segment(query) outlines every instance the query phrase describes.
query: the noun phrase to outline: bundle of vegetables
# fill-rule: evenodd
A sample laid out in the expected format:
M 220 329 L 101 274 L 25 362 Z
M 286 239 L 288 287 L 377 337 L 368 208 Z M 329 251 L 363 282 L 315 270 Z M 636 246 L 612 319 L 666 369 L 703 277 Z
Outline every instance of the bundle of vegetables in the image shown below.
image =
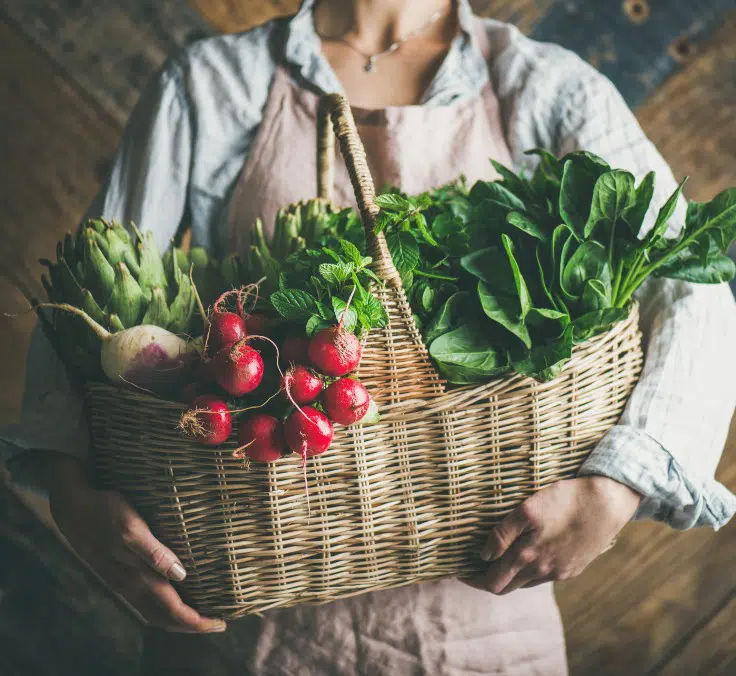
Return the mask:
M 131 233 L 118 223 L 101 220 L 91 220 L 74 235 L 68 234 L 57 246 L 56 261 L 42 260 L 50 274 L 42 277 L 54 315 L 47 328 L 61 358 L 75 375 L 87 380 L 100 378 L 103 374 L 116 384 L 131 384 L 164 395 L 174 395 L 188 377 L 188 369 L 196 355 L 196 342 L 178 337 L 198 335 L 202 332 L 201 317 L 195 310 L 195 292 L 192 279 L 208 294 L 219 293 L 225 281 L 218 262 L 210 258 L 204 249 L 193 248 L 190 253 L 175 248 L 162 258 L 151 232 L 142 233 L 132 224 Z
M 689 202 L 685 226 L 676 238 L 665 236 L 682 190 L 681 184 L 657 214 L 653 228 L 639 236 L 654 194 L 655 175 L 650 172 L 637 187 L 633 174 L 610 167 L 603 159 L 586 152 L 575 152 L 561 159 L 536 149 L 541 161 L 531 178 L 495 163 L 502 180 L 476 183 L 469 191 L 462 181 L 413 198 L 399 193 L 382 194 L 376 199 L 382 209 L 377 222 L 378 230 L 384 230 L 393 261 L 401 274 L 418 326 L 441 373 L 450 383 L 476 383 L 513 371 L 544 381 L 555 378 L 571 355 L 574 344 L 587 340 L 627 316 L 633 294 L 649 275 L 664 276 L 696 282 L 717 283 L 734 278 L 734 262 L 725 254 L 736 235 L 736 189 L 726 190 L 707 203 Z
M 270 323 L 271 333 L 280 346 L 269 336 L 248 334 L 243 292 L 227 292 L 216 302 L 210 315 L 200 372 L 199 388 L 206 391 L 194 398 L 188 411 L 183 414 L 180 426 L 187 433 L 205 445 L 220 445 L 229 438 L 237 416 L 239 446 L 234 455 L 257 462 L 273 462 L 294 451 L 304 459 L 324 453 L 332 443 L 334 422 L 345 425 L 376 420 L 377 412 L 365 387 L 357 380 L 348 376 L 360 362 L 361 345 L 356 335 L 345 327 L 345 318 L 355 311 L 345 302 L 338 322 L 315 331 L 310 339 L 301 326 Z M 235 296 L 236 308 L 226 309 L 226 298 Z M 270 343 L 275 349 L 253 347 L 262 342 Z M 291 311 L 287 318 L 294 319 Z

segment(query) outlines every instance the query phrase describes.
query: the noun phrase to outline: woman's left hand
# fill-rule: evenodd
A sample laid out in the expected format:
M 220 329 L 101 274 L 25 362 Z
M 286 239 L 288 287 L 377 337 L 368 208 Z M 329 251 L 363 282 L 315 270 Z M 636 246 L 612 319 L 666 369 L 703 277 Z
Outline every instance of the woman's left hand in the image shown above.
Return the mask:
M 491 533 L 481 553 L 481 558 L 490 562 L 485 573 L 464 581 L 474 587 L 496 594 L 507 594 L 521 587 L 529 587 L 551 581 L 568 579 L 579 574 L 599 555 L 611 548 L 616 537 L 633 515 L 639 504 L 641 496 L 630 488 L 611 479 L 599 475 L 562 481 L 541 490 L 513 510 Z

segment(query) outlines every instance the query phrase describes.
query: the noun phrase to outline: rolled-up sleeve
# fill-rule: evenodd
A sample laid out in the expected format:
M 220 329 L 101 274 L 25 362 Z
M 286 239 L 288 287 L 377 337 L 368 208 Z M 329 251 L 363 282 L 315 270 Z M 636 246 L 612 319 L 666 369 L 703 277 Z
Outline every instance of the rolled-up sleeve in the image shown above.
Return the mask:
M 580 475 L 605 475 L 631 487 L 643 496 L 636 518 L 660 519 L 678 530 L 707 525 L 717 530 L 736 513 L 736 497 L 713 477 L 726 440 L 736 400 L 736 305 L 728 284 L 702 285 L 667 279 L 649 279 L 638 292 L 646 358 L 643 372 L 619 423 L 606 436 L 584 464 Z M 604 77 L 588 68 L 586 76 L 572 86 L 565 114 L 557 131 L 560 154 L 583 148 L 599 154 L 615 167 L 628 169 L 640 178 L 654 169 L 657 181 L 653 207 L 659 208 L 678 186 L 668 165 L 647 137 L 613 85 Z M 682 200 L 673 220 L 676 230 L 681 226 L 685 204 Z M 652 211 L 644 228 L 652 224 Z
M 160 249 L 164 249 L 178 229 L 186 206 L 192 142 L 190 117 L 183 89 L 180 67 L 172 59 L 144 91 L 130 119 L 113 161 L 109 176 L 87 213 L 87 217 L 104 217 L 125 223 L 134 222 L 145 230 L 153 230 Z M 13 480 L 31 485 L 35 483 L 35 450 L 48 450 L 67 453 L 84 459 L 88 456 L 89 443 L 81 396 L 41 329 L 37 326 L 32 335 L 27 361 L 21 420 L 17 423 L 0 429 L 0 460 L 7 461 Z

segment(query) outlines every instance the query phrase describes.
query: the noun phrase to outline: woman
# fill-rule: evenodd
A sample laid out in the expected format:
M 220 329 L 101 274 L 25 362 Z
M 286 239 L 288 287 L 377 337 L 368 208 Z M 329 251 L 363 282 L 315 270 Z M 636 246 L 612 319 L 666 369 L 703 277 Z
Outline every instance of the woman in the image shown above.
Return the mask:
M 279 610 L 235 622 L 225 635 L 223 622 L 204 618 L 184 605 L 168 581 L 183 578 L 185 569 L 118 494 L 95 491 L 86 476 L 82 413 L 65 389 L 62 372 L 39 333 L 35 335 L 23 425 L 5 434 L 17 452 L 10 466 L 20 480 L 27 468 L 43 468 L 55 519 L 79 553 L 155 627 L 148 638 L 145 661 L 148 673 L 459 674 L 472 673 L 565 674 L 566 666 L 562 628 L 550 581 L 575 576 L 608 547 L 631 517 L 660 519 L 679 529 L 724 525 L 736 510 L 736 498 L 712 479 L 736 399 L 733 384 L 718 382 L 724 368 L 736 370 L 727 336 L 736 336 L 734 305 L 729 289 L 668 281 L 649 283 L 640 296 L 648 347 L 647 365 L 624 416 L 585 463 L 578 479 L 559 483 L 527 500 L 491 533 L 481 556 L 490 563 L 485 574 L 466 583 L 450 580 L 362 596 L 324 606 Z M 567 50 L 530 41 L 509 25 L 474 18 L 467 1 L 353 0 L 305 0 L 295 18 L 274 21 L 244 34 L 203 40 L 169 62 L 142 98 L 128 126 L 109 178 L 89 214 L 144 224 L 165 247 L 185 216 L 190 220 L 195 242 L 221 252 L 245 246 L 248 227 L 258 215 L 270 224 L 278 206 L 315 194 L 315 112 L 321 92 L 343 91 L 351 101 L 377 185 L 390 183 L 416 193 L 464 174 L 471 180 L 494 177 L 488 157 L 519 167 L 527 149 L 541 145 L 559 155 L 582 147 L 638 174 L 656 170 L 659 206 L 676 187 L 671 173 L 610 82 Z M 335 188 L 337 203 L 353 202 L 345 172 L 338 171 Z M 49 408 L 58 409 L 58 426 L 52 433 L 32 421 L 49 418 Z M 208 637 L 179 637 L 171 632 L 209 633 Z M 23 449 L 46 449 L 54 453 L 17 453 Z

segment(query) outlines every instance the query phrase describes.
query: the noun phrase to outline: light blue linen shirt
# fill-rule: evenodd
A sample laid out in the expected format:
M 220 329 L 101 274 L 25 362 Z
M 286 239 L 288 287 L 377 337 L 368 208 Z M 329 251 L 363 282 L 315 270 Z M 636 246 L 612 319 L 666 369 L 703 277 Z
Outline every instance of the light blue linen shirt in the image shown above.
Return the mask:
M 166 248 L 184 218 L 191 224 L 194 243 L 224 254 L 227 245 L 226 226 L 231 194 L 260 124 L 276 65 L 283 62 L 300 85 L 321 92 L 341 91 L 340 82 L 322 54 L 312 19 L 313 0 L 306 0 L 293 18 L 273 21 L 245 33 L 201 40 L 169 60 L 142 96 L 128 124 L 108 178 L 87 215 L 135 222 L 154 232 L 160 247 Z M 667 280 L 651 280 L 639 294 L 647 351 L 646 367 L 620 422 L 608 433 L 583 466 L 581 475 L 601 474 L 628 485 L 644 496 L 636 517 L 659 519 L 680 530 L 703 524 L 718 529 L 736 512 L 736 497 L 713 478 L 736 402 L 736 311 L 728 285 L 702 286 Z M 516 169 L 528 161 L 523 152 L 539 145 L 559 154 L 583 147 L 642 177 L 649 169 L 658 172 L 654 206 L 661 205 L 677 185 L 671 171 L 645 135 L 612 83 L 571 52 L 555 45 L 534 42 L 510 25 L 489 20 L 482 21 L 493 49 L 489 64 L 482 58 L 474 32 L 476 21 L 466 0 L 458 1 L 460 31 L 421 103 L 427 106 L 447 106 L 478 94 L 490 76 L 501 104 L 502 119 Z M 39 330 L 33 334 L 21 422 L 0 431 L 0 449 L 17 481 L 30 480 L 34 466 L 32 449 L 50 449 L 86 457 L 89 442 L 80 398 L 72 392 L 63 369 Z

